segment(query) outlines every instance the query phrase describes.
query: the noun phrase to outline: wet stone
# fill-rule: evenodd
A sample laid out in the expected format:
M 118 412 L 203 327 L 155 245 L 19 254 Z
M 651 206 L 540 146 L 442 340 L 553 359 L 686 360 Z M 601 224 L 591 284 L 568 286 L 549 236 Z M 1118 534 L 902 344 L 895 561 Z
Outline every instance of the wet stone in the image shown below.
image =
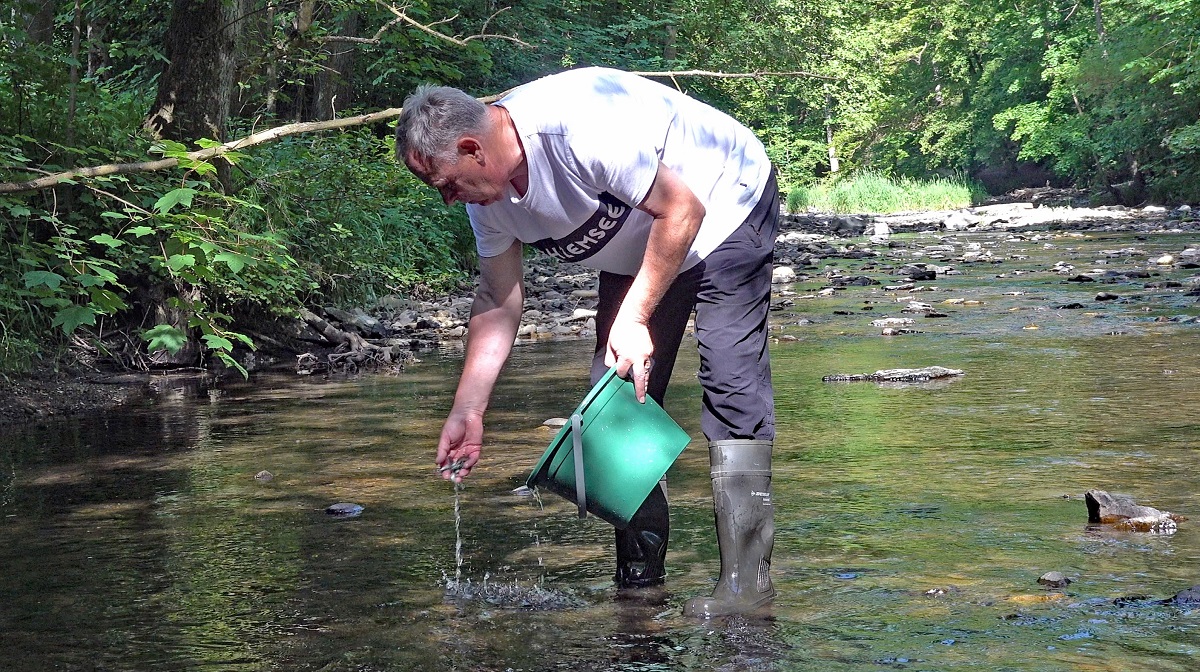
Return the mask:
M 1056 571 L 1051 571 L 1043 574 L 1036 582 L 1040 584 L 1052 588 L 1061 588 L 1066 586 L 1073 581 L 1060 572 Z
M 1200 584 L 1181 591 L 1171 598 L 1166 602 L 1180 606 L 1200 606 Z
M 359 516 L 365 508 L 363 506 L 355 503 L 336 503 L 329 506 L 325 509 L 325 513 L 331 517 L 340 518 L 353 518 Z

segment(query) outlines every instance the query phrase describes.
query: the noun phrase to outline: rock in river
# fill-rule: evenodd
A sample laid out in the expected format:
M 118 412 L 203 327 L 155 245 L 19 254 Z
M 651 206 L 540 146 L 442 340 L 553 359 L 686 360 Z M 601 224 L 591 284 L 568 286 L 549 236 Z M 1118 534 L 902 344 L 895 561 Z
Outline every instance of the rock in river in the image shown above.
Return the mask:
M 1148 532 L 1164 534 L 1173 534 L 1177 528 L 1177 523 L 1186 518 L 1150 507 L 1136 504 L 1131 497 L 1124 495 L 1112 495 L 1102 490 L 1090 490 L 1085 493 L 1085 501 L 1088 511 L 1088 523 L 1093 524 L 1108 524 L 1117 529 L 1139 532 Z
M 867 381 L 878 382 L 925 382 L 936 379 L 963 375 L 965 371 L 937 366 L 932 366 L 919 369 L 890 369 L 880 370 L 870 374 L 837 374 L 823 377 L 823 381 L 832 382 Z
M 1039 584 L 1044 585 L 1050 588 L 1063 588 L 1073 581 L 1060 572 L 1055 571 L 1051 571 L 1043 574 L 1037 581 Z

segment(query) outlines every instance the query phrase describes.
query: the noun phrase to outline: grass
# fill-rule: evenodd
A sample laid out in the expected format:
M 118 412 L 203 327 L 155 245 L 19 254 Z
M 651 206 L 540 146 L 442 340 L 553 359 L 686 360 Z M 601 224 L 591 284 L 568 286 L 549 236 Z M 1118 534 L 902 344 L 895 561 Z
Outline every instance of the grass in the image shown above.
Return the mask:
M 906 211 L 959 209 L 970 206 L 976 197 L 982 195 L 981 189 L 960 178 L 936 178 L 929 180 L 916 180 L 908 178 L 893 179 L 868 171 L 849 178 L 823 182 L 809 187 L 796 187 L 789 191 L 787 198 L 787 210 L 792 214 L 807 209 L 840 213 L 889 213 Z

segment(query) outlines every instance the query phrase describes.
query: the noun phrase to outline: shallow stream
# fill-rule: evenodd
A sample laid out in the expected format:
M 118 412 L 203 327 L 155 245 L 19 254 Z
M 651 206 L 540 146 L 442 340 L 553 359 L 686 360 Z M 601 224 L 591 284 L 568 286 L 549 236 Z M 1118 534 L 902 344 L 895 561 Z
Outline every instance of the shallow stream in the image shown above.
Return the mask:
M 964 265 L 918 257 L 904 259 L 956 266 L 964 273 L 921 284 L 938 290 L 912 292 L 860 286 L 809 299 L 824 281 L 796 284 L 792 307 L 773 313 L 778 430 L 773 469 L 777 535 L 772 573 L 779 594 L 768 620 L 689 621 L 679 611 L 686 598 L 710 591 L 719 569 L 693 351 L 684 347 L 666 407 L 694 439 L 669 475 L 673 526 L 666 592 L 639 598 L 618 597 L 612 586 L 612 531 L 603 521 L 578 521 L 572 504 L 546 493 L 543 505 L 515 493 L 552 436 L 542 420 L 567 414 L 586 391 L 586 340 L 518 347 L 489 411 L 489 450 L 461 492 L 463 580 L 562 599 L 528 602 L 447 595 L 445 581 L 456 576 L 454 486 L 434 477 L 433 451 L 462 357 L 455 350 L 428 354 L 401 374 L 323 380 L 266 374 L 218 389 L 167 391 L 132 409 L 5 430 L 0 444 L 0 670 L 1109 670 L 1195 670 L 1200 649 L 1200 609 L 1114 600 L 1135 596 L 1166 598 L 1200 582 L 1200 326 L 1179 320 L 1198 313 L 1187 282 L 1197 271 L 1151 263 L 1159 254 L 1177 254 L 1191 242 L 1179 235 L 1062 237 L 1037 241 L 991 234 L 953 238 L 951 245 L 978 243 L 1002 261 Z M 1094 488 L 1128 494 L 1141 503 L 1191 517 L 1170 537 L 1089 528 L 1082 492 Z M 824 375 L 932 365 L 965 370 L 960 378 L 921 385 L 821 382 Z M 1152 278 L 1109 285 L 1074 282 L 1047 269 L 1063 259 L 1080 268 L 1150 268 Z M 886 338 L 869 321 L 900 313 L 908 298 L 936 306 L 946 318 L 915 317 L 914 333 Z M 843 260 L 839 267 L 898 285 L 877 262 Z M 1056 570 L 1075 580 L 1061 592 L 1044 588 L 1036 579 Z M 323 510 L 337 501 L 364 506 L 356 518 L 334 518 Z M 926 237 L 899 243 L 911 250 L 945 242 Z M 1181 288 L 1145 289 L 1144 282 L 1183 281 Z M 1114 292 L 1118 300 L 1097 302 L 1098 291 Z

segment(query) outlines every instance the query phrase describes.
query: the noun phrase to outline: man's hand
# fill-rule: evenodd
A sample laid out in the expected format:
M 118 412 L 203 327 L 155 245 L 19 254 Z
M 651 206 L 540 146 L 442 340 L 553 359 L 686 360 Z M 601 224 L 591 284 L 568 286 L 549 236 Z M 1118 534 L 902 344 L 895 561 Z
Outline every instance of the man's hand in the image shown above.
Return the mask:
M 705 208 L 692 191 L 675 172 L 660 162 L 656 177 L 647 195 L 637 207 L 654 218 L 641 266 L 615 317 L 610 333 L 605 359 L 607 366 L 616 366 L 618 376 L 632 374 L 637 400 L 644 403 L 654 347 L 647 326 L 658 303 L 676 277 L 705 217 Z
M 636 399 L 644 404 L 654 347 L 647 326 L 642 322 L 618 320 L 612 326 L 607 346 L 605 362 L 608 367 L 616 366 L 618 376 L 625 377 L 631 374 L 634 384 Z
M 464 368 L 459 380 L 452 409 L 443 427 L 437 450 L 436 462 L 443 478 L 459 482 L 468 475 L 480 457 L 483 435 L 483 419 L 494 384 L 512 347 L 520 320 L 523 301 L 522 268 L 522 247 L 520 242 L 516 242 L 502 255 L 480 259 L 480 287 L 473 302 Z
M 470 474 L 472 467 L 479 461 L 482 449 L 483 423 L 482 414 L 452 412 L 443 427 L 437 450 L 436 463 L 443 479 L 459 482 Z

